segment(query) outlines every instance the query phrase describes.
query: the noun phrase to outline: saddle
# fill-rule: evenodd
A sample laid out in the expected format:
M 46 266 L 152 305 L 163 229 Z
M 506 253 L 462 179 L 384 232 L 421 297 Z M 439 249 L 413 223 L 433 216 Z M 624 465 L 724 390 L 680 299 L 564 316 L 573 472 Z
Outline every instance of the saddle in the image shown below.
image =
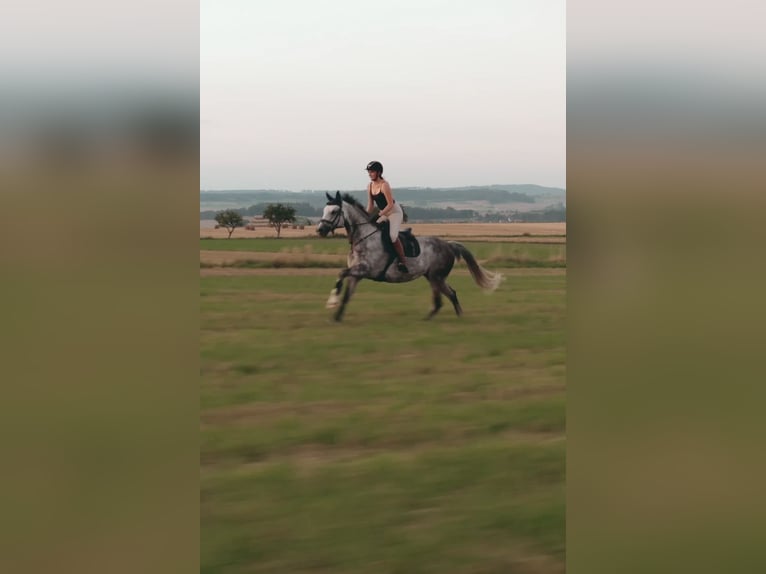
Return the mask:
M 412 233 L 412 228 L 405 228 L 399 232 L 398 237 L 403 247 L 405 256 L 409 258 L 413 258 L 419 256 L 421 251 L 419 243 L 416 238 Z M 389 233 L 387 231 L 389 224 L 388 222 L 384 222 L 380 227 L 386 231 L 382 235 L 384 246 L 389 253 L 395 257 L 396 257 L 396 253 L 392 244 Z
M 416 238 L 412 233 L 412 228 L 406 228 L 399 232 L 398 236 L 403 248 L 406 257 L 416 257 L 420 255 L 420 245 Z M 389 238 L 388 237 L 390 243 L 390 236 Z

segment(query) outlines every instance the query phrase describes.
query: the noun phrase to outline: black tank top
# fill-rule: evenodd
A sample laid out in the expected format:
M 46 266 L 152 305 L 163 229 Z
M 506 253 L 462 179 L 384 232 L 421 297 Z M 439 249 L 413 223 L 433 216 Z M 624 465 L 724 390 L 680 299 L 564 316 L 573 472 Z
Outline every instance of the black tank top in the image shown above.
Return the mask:
M 379 210 L 383 210 L 388 204 L 384 193 L 380 192 L 377 194 L 372 194 L 372 183 L 370 183 L 369 191 L 373 198 Z

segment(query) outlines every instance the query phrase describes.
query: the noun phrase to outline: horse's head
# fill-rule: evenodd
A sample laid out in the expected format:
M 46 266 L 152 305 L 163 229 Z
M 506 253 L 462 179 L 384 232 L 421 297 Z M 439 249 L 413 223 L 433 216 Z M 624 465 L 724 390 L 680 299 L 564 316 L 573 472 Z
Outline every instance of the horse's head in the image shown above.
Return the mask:
M 322 216 L 316 230 L 322 237 L 326 237 L 329 232 L 337 228 L 344 226 L 344 221 L 342 205 L 342 200 L 339 192 L 337 192 L 335 197 L 331 196 L 327 193 L 328 202 L 324 208 Z

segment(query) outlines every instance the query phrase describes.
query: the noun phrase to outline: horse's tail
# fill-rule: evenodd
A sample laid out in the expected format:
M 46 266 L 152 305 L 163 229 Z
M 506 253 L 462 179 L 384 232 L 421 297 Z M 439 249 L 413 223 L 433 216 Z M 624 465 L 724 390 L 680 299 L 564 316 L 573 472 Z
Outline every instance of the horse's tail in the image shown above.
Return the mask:
M 464 246 L 458 242 L 450 241 L 449 243 L 457 259 L 463 259 L 467 265 L 471 275 L 476 283 L 484 290 L 493 291 L 497 288 L 503 279 L 501 274 L 491 272 L 483 268 L 476 260 L 469 250 Z

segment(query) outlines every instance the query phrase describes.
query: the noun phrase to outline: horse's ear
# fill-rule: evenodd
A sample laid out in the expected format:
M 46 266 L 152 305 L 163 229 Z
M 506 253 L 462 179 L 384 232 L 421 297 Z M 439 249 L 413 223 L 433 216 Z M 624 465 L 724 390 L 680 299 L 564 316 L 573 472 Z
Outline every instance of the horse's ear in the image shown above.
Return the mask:
M 328 192 L 326 192 L 326 196 L 328 200 L 329 201 L 333 201 L 332 195 L 331 197 Z
M 341 201 L 341 196 L 339 191 L 336 191 L 336 195 L 335 199 L 340 205 Z

